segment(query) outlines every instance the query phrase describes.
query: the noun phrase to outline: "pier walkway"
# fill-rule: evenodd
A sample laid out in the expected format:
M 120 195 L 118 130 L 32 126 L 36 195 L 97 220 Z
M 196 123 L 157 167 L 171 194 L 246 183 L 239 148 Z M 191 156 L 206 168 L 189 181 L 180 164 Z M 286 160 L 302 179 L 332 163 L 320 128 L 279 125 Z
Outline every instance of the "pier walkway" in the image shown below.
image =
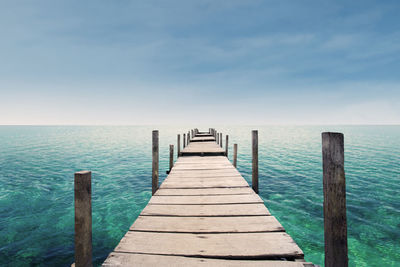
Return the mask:
M 275 217 L 271 215 L 263 201 L 253 190 L 225 155 L 225 151 L 216 141 L 215 137 L 209 133 L 197 133 L 180 153 L 179 157 L 167 177 L 150 200 L 148 204 L 114 250 L 104 262 L 103 266 L 274 266 L 278 267 L 313 266 L 313 264 L 304 262 L 304 255 L 302 251 L 287 233 Z

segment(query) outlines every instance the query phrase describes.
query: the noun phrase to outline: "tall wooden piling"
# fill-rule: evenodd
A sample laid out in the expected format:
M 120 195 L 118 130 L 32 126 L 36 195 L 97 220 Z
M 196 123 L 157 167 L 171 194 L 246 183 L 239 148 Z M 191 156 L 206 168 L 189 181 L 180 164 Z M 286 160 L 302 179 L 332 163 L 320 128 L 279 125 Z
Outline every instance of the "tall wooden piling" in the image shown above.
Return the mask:
M 180 155 L 180 134 L 178 134 L 177 137 L 177 159 Z
M 193 140 L 194 135 L 193 132 L 193 128 L 191 131 L 191 137 Z
M 220 143 L 220 147 L 222 148 L 223 147 L 222 142 L 222 133 L 220 133 L 220 139 L 219 137 Z
M 186 146 L 186 135 L 184 132 L 183 137 L 183 148 L 187 147 Z
M 154 195 L 158 188 L 159 172 L 159 134 L 158 130 L 154 130 L 152 133 L 152 195 Z
M 169 157 L 170 155 L 169 162 L 169 170 L 170 172 L 173 166 L 173 162 L 174 154 L 173 156 L 174 150 L 174 145 L 170 144 L 169 149 Z
M 216 131 L 216 143 L 219 144 L 219 135 Z
M 229 136 L 227 135 L 226 134 L 226 138 L 225 151 L 226 157 L 228 157 L 228 140 Z
M 190 141 L 190 131 L 188 131 L 187 136 L 187 145 L 189 145 Z
M 344 137 L 342 133 L 323 132 L 322 137 L 323 174 L 324 210 L 324 226 L 325 248 L 325 267 L 341 266 L 348 267 L 347 227 L 346 208 L 346 190 L 344 166 Z
M 237 151 L 238 145 L 236 144 L 234 144 L 233 149 L 233 165 L 236 169 L 237 167 Z
M 253 130 L 252 133 L 252 187 L 254 191 L 258 194 L 259 193 L 258 172 L 258 132 L 257 130 Z
M 75 209 L 75 267 L 81 267 L 92 266 L 92 218 L 91 195 L 91 171 L 82 171 L 80 172 L 76 172 L 74 176 L 74 187 Z

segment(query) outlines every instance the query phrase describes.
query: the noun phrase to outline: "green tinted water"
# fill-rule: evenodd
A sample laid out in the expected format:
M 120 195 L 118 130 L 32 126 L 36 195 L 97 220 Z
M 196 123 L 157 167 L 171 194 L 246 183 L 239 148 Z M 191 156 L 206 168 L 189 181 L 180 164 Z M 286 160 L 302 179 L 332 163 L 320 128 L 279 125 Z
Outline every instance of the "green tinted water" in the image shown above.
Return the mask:
M 168 162 L 168 145 L 176 143 L 176 132 L 186 132 L 191 127 L 62 127 L 0 126 L 0 266 L 8 265 L 17 266 L 33 265 L 52 266 L 69 266 L 74 260 L 74 240 L 73 172 L 85 169 L 92 171 L 93 202 L 93 254 L 96 264 L 100 264 L 116 245 L 151 197 L 151 129 L 160 129 L 160 179 L 164 180 Z M 238 169 L 250 183 L 251 177 L 251 129 L 259 129 L 259 158 L 260 194 L 269 209 L 303 250 L 308 261 L 323 265 L 323 242 L 321 140 L 321 131 L 339 131 L 345 133 L 345 164 L 347 184 L 348 228 L 350 266 L 400 266 L 400 126 L 331 126 L 327 127 L 311 126 L 282 127 L 274 126 L 232 127 L 214 127 L 218 130 L 229 134 L 231 143 L 239 143 Z

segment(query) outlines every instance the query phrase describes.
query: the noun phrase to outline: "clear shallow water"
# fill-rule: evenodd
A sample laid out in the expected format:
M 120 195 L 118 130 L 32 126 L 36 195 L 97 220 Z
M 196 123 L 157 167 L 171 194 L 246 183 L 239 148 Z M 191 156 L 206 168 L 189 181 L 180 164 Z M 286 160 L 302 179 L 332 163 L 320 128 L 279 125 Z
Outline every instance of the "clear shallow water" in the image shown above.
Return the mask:
M 160 129 L 160 174 L 163 181 L 168 164 L 168 145 L 176 143 L 176 133 L 187 131 L 190 127 L 102 127 L 77 127 L 0 126 L 0 266 L 20 266 L 31 265 L 54 266 L 70 266 L 74 259 L 74 243 L 73 173 L 84 169 L 92 171 L 93 207 L 93 258 L 99 265 L 116 245 L 151 197 L 151 130 Z M 250 183 L 251 177 L 251 129 L 259 129 L 259 156 L 260 194 L 269 209 L 303 250 L 307 260 L 323 265 L 323 241 L 321 143 L 320 132 L 325 131 L 339 131 L 345 133 L 345 165 L 347 184 L 348 234 L 350 266 L 400 266 L 400 126 L 287 126 L 219 127 L 210 125 L 230 135 L 231 146 L 234 142 L 239 145 L 238 169 Z

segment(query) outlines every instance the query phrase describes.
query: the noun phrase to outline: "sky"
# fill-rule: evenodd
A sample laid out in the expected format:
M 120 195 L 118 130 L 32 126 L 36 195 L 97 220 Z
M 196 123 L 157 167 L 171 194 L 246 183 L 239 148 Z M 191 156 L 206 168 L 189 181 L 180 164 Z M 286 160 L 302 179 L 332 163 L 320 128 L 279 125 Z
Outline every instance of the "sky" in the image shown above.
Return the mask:
M 86 1 L 64 0 L 0 0 L 0 124 L 82 125 L 207 124 L 400 124 L 400 1 L 342 0 L 263 1 L 253 0 L 177 0 L 161 1 L 91 0 Z

